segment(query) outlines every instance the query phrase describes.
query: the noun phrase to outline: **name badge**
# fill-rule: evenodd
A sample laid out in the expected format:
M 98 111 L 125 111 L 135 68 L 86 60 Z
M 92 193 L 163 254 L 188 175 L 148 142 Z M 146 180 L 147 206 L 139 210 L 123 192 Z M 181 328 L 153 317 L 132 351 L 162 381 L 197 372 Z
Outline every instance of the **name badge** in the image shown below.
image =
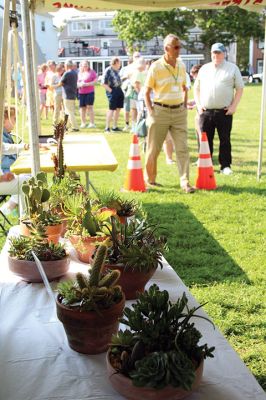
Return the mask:
M 178 86 L 172 86 L 172 92 L 177 93 L 179 90 Z

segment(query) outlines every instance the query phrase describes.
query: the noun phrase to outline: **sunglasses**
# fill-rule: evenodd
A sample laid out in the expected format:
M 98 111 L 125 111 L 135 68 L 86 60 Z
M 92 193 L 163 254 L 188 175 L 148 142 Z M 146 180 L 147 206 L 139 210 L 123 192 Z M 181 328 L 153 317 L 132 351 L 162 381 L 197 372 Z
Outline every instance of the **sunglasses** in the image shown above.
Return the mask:
M 172 45 L 168 45 L 166 46 L 171 47 L 175 49 L 176 50 L 180 49 L 182 47 L 179 45 L 174 46 Z

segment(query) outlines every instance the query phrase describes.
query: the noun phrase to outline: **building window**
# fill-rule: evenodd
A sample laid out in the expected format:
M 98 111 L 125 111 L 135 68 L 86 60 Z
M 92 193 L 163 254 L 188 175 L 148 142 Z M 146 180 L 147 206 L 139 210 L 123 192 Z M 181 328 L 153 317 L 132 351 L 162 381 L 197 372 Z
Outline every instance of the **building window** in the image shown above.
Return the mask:
M 103 29 L 106 30 L 104 29 L 111 30 L 112 30 L 112 21 L 110 20 L 100 20 L 99 23 L 99 27 L 102 31 Z
M 45 21 L 42 21 L 41 24 L 41 31 L 45 32 L 46 28 L 45 30 Z
M 257 73 L 262 73 L 263 71 L 263 61 L 262 59 L 258 59 L 257 62 Z
M 77 22 L 72 22 L 72 30 L 78 32 L 86 31 L 91 30 L 91 23 L 86 21 L 78 21 L 80 22 L 75 21 Z
M 264 40 L 259 40 L 258 44 L 258 48 L 260 49 L 264 49 Z

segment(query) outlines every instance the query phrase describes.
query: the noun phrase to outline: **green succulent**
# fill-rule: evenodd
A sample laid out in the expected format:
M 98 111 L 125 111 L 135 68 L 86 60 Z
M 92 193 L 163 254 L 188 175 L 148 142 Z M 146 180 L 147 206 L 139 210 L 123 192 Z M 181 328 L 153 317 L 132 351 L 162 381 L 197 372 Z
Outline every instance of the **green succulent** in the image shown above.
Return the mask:
M 27 181 L 22 184 L 22 191 L 24 195 L 26 208 L 26 216 L 29 220 L 45 224 L 46 225 L 55 225 L 61 222 L 60 217 L 52 212 L 48 207 L 48 201 L 50 197 L 50 192 L 47 188 L 47 175 L 43 172 L 39 172 L 36 177 L 32 177 Z
M 99 193 L 98 197 L 100 204 L 104 207 L 106 207 L 111 208 L 116 210 L 119 217 L 130 217 L 136 214 L 141 208 L 140 206 L 135 199 L 130 200 L 122 198 L 121 195 L 118 194 L 114 191 L 103 191 Z
M 62 210 L 64 202 L 68 198 L 72 198 L 73 194 L 80 193 L 85 193 L 85 189 L 75 175 L 74 177 L 73 174 L 70 174 L 59 180 L 54 180 L 53 183 L 49 189 L 50 191 L 50 196 L 49 203 L 52 209 L 58 208 Z
M 100 245 L 96 253 L 89 275 L 78 273 L 75 281 L 69 281 L 63 282 L 58 285 L 58 289 L 62 304 L 68 307 L 79 307 L 81 311 L 95 311 L 100 313 L 101 309 L 109 308 L 114 304 L 119 302 L 122 298 L 122 294 L 121 287 L 116 284 L 121 273 L 117 270 L 104 274 L 103 270 L 107 252 L 107 247 L 104 245 Z
M 42 261 L 51 261 L 63 259 L 67 256 L 64 246 L 59 243 L 55 244 L 47 241 L 47 236 L 45 233 L 45 227 L 41 224 L 37 225 L 30 226 L 31 236 L 26 236 L 12 237 L 8 240 L 10 241 L 9 255 L 19 260 L 35 261 L 31 251 L 34 251 L 37 257 Z
M 166 239 L 162 236 L 156 236 L 157 225 L 150 224 L 145 220 L 140 220 L 134 219 L 124 225 L 121 226 L 119 232 L 119 225 L 118 228 L 114 217 L 112 217 L 112 228 L 111 232 L 112 244 L 109 250 L 108 259 L 110 263 L 119 263 L 129 269 L 147 272 L 160 266 L 162 269 L 162 253 L 167 250 Z
M 170 385 L 176 387 L 181 387 L 186 390 L 190 390 L 195 378 L 195 371 L 201 361 L 207 357 L 213 357 L 214 346 L 209 348 L 207 344 L 199 345 L 201 334 L 190 321 L 192 317 L 206 318 L 195 313 L 200 307 L 188 309 L 188 300 L 185 294 L 175 303 L 170 302 L 167 290 L 161 291 L 155 283 L 149 289 L 140 295 L 136 303 L 130 308 L 125 308 L 123 316 L 120 321 L 129 328 L 124 331 L 120 330 L 112 339 L 110 358 L 111 363 L 117 371 L 132 379 L 133 385 L 160 389 Z
M 107 223 L 107 221 L 101 219 L 101 213 L 98 205 L 93 202 L 88 196 L 87 193 L 82 192 L 78 192 L 66 198 L 63 205 L 63 211 L 65 215 L 68 222 L 68 236 L 73 234 L 78 235 L 85 237 L 96 236 L 104 236 L 109 232 L 104 230 Z

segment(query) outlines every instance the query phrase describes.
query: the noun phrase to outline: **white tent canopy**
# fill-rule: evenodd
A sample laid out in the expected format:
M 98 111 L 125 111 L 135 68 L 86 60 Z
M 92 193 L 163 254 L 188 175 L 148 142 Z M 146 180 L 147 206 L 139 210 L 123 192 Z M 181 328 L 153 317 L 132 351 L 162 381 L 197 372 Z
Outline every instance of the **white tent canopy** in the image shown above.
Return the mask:
M 61 1 L 51 0 L 31 0 L 37 12 L 46 12 L 55 11 L 61 8 L 74 8 L 85 11 L 95 11 L 125 9 L 129 10 L 148 11 L 157 11 L 170 10 L 176 8 L 182 7 L 198 9 L 203 8 L 207 9 L 216 8 L 224 8 L 230 6 L 238 6 L 253 11 L 261 10 L 262 8 L 266 6 L 266 0 L 230 0 L 210 1 L 210 2 L 202 0 L 146 0 L 144 3 L 143 0 L 80 0 Z
M 209 2 L 205 0 L 146 0 L 144 3 L 143 0 L 63 0 L 59 1 L 55 0 L 24 0 L 20 0 L 21 4 L 23 33 L 24 37 L 25 64 L 26 82 L 26 94 L 28 110 L 29 126 L 29 134 L 32 156 L 32 172 L 34 175 L 40 170 L 40 163 L 38 143 L 38 131 L 39 125 L 38 114 L 38 104 L 37 100 L 38 96 L 36 81 L 35 77 L 36 73 L 36 66 L 34 62 L 34 56 L 35 52 L 34 45 L 34 12 L 43 13 L 54 12 L 62 8 L 72 8 L 87 12 L 92 11 L 115 10 L 119 9 L 145 11 L 160 11 L 183 7 L 194 9 L 210 9 L 225 8 L 229 6 L 238 6 L 249 11 L 262 12 L 266 6 L 266 0 L 221 0 Z M 266 93 L 266 52 L 264 52 L 263 79 L 263 85 L 261 109 L 260 134 L 258 168 L 257 177 L 261 177 L 264 124 L 264 117 Z M 4 53 L 7 46 L 7 39 L 3 29 L 2 42 L 2 66 L 5 59 Z M 0 127 L 3 117 L 3 104 L 0 108 Z M 0 95 L 3 100 L 4 97 L 4 85 L 0 85 L 2 92 Z M 1 68 L 1 81 L 3 77 L 3 68 Z M 5 0 L 5 8 L 9 1 Z M 0 149 L 2 139 L 0 137 Z

